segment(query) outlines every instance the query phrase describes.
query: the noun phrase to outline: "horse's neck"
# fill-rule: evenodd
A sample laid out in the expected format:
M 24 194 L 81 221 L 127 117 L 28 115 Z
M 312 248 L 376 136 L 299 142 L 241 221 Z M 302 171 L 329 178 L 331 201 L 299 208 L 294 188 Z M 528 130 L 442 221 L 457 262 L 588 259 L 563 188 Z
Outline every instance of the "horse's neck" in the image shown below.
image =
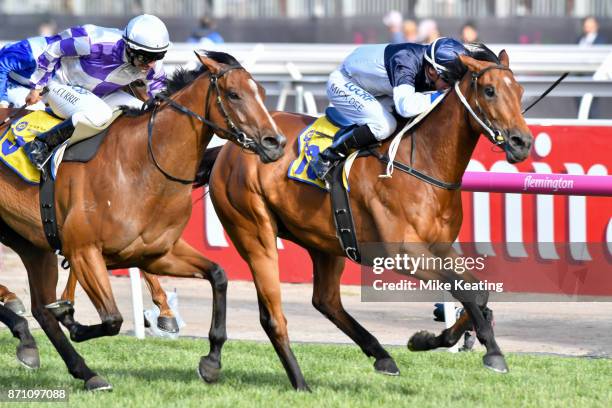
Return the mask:
M 451 91 L 442 102 L 416 130 L 417 134 L 414 167 L 442 181 L 453 183 L 461 182 L 462 177 L 468 164 L 478 139 L 471 127 L 464 108 L 455 92 Z M 403 142 L 402 160 L 409 160 L 411 143 Z
M 191 179 L 195 176 L 202 153 L 212 138 L 212 133 L 208 128 L 203 130 L 203 124 L 195 118 L 180 112 L 168 105 L 157 113 L 153 130 L 152 148 L 157 160 L 166 172 L 178 178 Z M 173 100 L 194 112 L 204 116 L 204 98 L 207 93 L 207 89 L 202 90 L 203 85 L 194 83 L 171 97 Z M 149 162 L 154 165 L 150 159 Z

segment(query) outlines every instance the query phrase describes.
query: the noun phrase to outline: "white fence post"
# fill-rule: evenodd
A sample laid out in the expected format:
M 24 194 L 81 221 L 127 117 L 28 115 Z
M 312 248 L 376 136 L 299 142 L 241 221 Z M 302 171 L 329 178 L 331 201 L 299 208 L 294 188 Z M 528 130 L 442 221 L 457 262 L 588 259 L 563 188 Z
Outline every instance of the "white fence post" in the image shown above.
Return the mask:
M 130 268 L 129 273 L 131 285 L 132 300 L 134 323 L 134 329 L 135 337 L 139 339 L 144 339 L 145 337 L 144 316 L 142 294 L 142 289 L 140 276 L 140 272 L 138 268 Z

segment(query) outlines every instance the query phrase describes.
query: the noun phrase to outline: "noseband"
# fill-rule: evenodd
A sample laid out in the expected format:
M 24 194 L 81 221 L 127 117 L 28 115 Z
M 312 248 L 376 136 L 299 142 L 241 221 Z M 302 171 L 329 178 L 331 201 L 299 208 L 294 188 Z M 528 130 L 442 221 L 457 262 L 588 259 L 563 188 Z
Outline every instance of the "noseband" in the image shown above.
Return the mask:
M 204 103 L 204 117 L 196 113 L 167 96 L 160 93 L 154 96 L 152 112 L 148 124 L 148 150 L 153 162 L 158 170 L 168 179 L 183 184 L 191 184 L 195 182 L 195 179 L 184 179 L 173 176 L 163 169 L 155 157 L 152 146 L 153 130 L 157 111 L 161 103 L 165 102 L 171 107 L 180 112 L 196 119 L 216 131 L 222 132 L 230 136 L 230 140 L 246 149 L 258 152 L 259 148 L 255 140 L 249 137 L 235 125 L 228 113 L 224 105 L 221 96 L 221 92 L 217 80 L 230 71 L 236 69 L 245 69 L 239 66 L 230 66 L 215 74 L 210 73 L 210 82 L 207 94 Z M 209 101 L 213 88 L 217 95 L 215 99 L 224 118 L 228 128 L 223 128 L 206 118 L 209 112 Z
M 466 109 L 485 131 L 488 138 L 494 145 L 503 145 L 507 141 L 502 132 L 494 126 L 482 109 L 478 101 L 478 79 L 487 72 L 494 69 L 505 70 L 512 72 L 509 67 L 501 65 L 491 65 L 477 72 L 472 72 L 471 75 L 472 79 L 471 82 L 475 97 L 475 103 L 477 110 L 478 108 L 479 115 L 476 114 L 461 91 L 459 85 L 460 81 L 456 81 L 454 88 L 460 100 Z

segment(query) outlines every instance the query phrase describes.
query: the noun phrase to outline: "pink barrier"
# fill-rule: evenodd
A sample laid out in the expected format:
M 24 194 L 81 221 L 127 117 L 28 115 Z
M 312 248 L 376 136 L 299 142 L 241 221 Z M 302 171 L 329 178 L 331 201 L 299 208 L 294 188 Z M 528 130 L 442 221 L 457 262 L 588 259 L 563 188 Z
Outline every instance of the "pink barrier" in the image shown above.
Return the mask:
M 571 175 L 567 174 L 515 173 L 480 172 L 465 172 L 462 182 L 462 190 L 467 191 L 539 194 L 574 195 L 603 196 L 612 196 L 612 176 Z

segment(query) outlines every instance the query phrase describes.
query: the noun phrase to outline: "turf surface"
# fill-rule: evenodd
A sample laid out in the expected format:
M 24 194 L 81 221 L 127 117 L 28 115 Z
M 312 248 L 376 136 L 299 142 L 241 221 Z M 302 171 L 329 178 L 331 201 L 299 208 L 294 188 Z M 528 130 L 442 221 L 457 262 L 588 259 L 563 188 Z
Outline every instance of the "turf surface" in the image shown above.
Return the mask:
M 72 378 L 61 360 L 41 331 L 34 332 L 41 352 L 42 367 L 37 371 L 27 371 L 19 365 L 14 356 L 16 343 L 7 330 L 0 330 L 0 390 L 36 388 L 66 388 L 69 393 L 69 406 L 100 407 L 173 407 L 203 406 L 244 407 L 261 406 L 320 407 L 349 406 L 353 407 L 406 406 L 422 407 L 525 406 L 541 407 L 612 406 L 612 360 L 523 355 L 507 355 L 510 374 L 502 375 L 483 369 L 480 352 L 454 354 L 442 352 L 413 353 L 404 348 L 388 347 L 402 372 L 400 377 L 390 377 L 377 374 L 373 368 L 373 360 L 368 360 L 355 345 L 294 344 L 293 349 L 313 393 L 298 393 L 293 391 L 282 367 L 270 344 L 229 340 L 224 349 L 222 379 L 217 385 L 204 384 L 197 376 L 196 370 L 200 357 L 208 351 L 208 340 L 184 339 L 176 341 L 152 339 L 141 341 L 125 336 L 93 340 L 75 346 L 91 367 L 114 385 L 114 391 L 105 393 L 87 393 L 82 389 L 83 383 Z

